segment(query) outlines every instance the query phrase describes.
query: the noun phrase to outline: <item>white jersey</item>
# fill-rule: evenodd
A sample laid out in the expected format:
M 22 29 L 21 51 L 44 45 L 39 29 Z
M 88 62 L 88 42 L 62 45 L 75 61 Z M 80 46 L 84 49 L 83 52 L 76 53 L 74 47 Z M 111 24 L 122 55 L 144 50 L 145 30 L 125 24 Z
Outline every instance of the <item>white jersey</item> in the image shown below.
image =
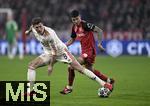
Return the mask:
M 44 53 L 52 55 L 54 52 L 55 51 L 56 51 L 56 55 L 62 55 L 64 51 L 64 49 L 67 49 L 66 45 L 60 40 L 54 30 L 48 27 L 44 26 L 45 30 L 48 31 L 49 35 L 48 36 L 44 36 L 37 33 L 37 31 L 33 28 L 32 27 L 32 31 L 36 38 L 42 45 L 44 52 Z M 57 50 L 54 50 L 55 49 Z

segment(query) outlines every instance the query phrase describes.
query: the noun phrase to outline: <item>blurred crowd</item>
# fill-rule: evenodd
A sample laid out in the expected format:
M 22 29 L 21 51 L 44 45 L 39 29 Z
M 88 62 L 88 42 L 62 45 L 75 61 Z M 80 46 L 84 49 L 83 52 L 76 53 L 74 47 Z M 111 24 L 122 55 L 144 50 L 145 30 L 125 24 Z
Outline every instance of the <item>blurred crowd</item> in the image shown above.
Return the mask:
M 78 9 L 82 15 L 82 18 L 101 27 L 104 31 L 131 31 L 136 31 L 137 30 L 142 32 L 143 34 L 143 38 L 147 38 L 150 32 L 150 0 L 0 0 L 0 7 L 3 8 L 9 8 L 13 9 L 15 18 L 19 26 L 19 29 L 21 29 L 22 23 L 22 15 L 23 13 L 25 17 L 26 16 L 27 21 L 27 25 L 29 26 L 32 18 L 36 16 L 39 16 L 43 18 L 45 23 L 49 26 L 50 26 L 56 30 L 67 30 L 71 27 L 70 26 L 69 12 L 74 9 Z M 0 18 L 0 30 L 2 33 L 3 29 L 4 21 Z

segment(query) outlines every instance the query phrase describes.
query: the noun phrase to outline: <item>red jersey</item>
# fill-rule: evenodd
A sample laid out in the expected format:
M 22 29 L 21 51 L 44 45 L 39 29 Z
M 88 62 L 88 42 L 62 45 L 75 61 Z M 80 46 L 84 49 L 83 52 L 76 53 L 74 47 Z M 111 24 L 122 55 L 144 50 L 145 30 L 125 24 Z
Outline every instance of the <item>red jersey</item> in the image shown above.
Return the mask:
M 72 38 L 76 38 L 76 40 L 79 40 L 81 44 L 82 54 L 92 52 L 93 55 L 96 55 L 96 51 L 95 42 L 93 31 L 95 27 L 96 26 L 90 23 L 84 22 L 86 21 L 80 21 L 82 22 L 78 25 L 73 25 L 72 30 L 71 38 L 72 36 Z

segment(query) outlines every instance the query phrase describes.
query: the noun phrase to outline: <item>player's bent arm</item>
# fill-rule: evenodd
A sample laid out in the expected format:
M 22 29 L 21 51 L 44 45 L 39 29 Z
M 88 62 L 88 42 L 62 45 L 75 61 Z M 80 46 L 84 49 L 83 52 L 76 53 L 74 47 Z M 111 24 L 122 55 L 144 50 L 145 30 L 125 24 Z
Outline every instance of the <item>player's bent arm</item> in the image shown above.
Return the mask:
M 54 44 L 51 45 L 52 49 L 53 49 L 51 54 L 54 56 L 56 56 L 57 49 L 56 48 Z
M 76 38 L 70 38 L 66 43 L 66 45 L 67 47 L 74 43 L 75 39 Z
M 48 65 L 48 75 L 52 75 L 51 74 L 53 70 L 53 66 L 55 62 L 55 56 L 52 56 L 52 57 Z
M 98 28 L 100 27 L 95 26 L 94 31 L 95 32 L 97 32 L 97 36 L 99 44 L 101 44 L 102 40 L 103 33 L 102 29 Z
M 53 65 L 55 62 L 56 52 L 57 52 L 56 48 L 54 44 L 52 44 L 51 47 L 52 47 L 52 51 L 51 52 L 52 56 L 50 61 L 48 65 L 48 75 L 50 75 L 52 73 L 53 69 Z
M 102 29 L 98 28 L 100 27 L 95 26 L 94 31 L 98 33 L 97 35 L 98 41 L 98 47 L 100 48 L 101 52 L 104 52 L 105 50 L 102 45 L 102 39 L 103 33 Z

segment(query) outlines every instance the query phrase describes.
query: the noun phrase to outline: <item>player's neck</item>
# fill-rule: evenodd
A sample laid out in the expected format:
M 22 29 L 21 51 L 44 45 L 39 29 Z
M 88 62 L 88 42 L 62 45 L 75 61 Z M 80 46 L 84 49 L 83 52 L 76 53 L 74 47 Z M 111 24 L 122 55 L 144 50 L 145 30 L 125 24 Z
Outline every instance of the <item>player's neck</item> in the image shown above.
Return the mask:
M 42 33 L 40 34 L 43 35 L 45 34 L 45 28 L 44 28 Z

